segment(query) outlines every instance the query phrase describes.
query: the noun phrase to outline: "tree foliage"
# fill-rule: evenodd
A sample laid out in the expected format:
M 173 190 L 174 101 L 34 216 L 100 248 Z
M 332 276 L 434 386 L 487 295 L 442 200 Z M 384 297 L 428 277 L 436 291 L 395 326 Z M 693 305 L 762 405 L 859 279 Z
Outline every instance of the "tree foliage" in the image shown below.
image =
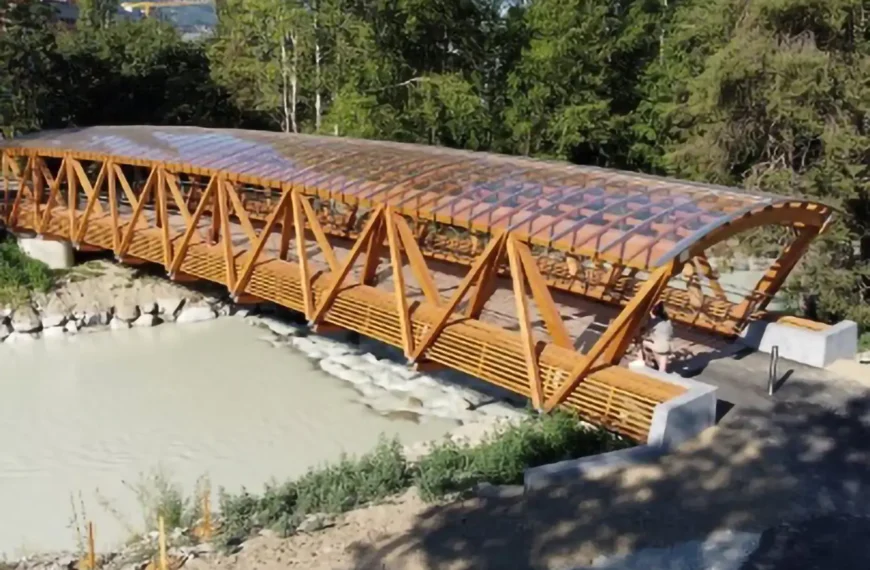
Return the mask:
M 667 174 L 785 194 L 816 197 L 836 205 L 842 213 L 790 283 L 792 291 L 816 294 L 815 309 L 823 319 L 851 317 L 870 327 L 870 198 L 868 194 L 870 79 L 870 0 L 351 0 L 218 0 L 219 24 L 213 39 L 184 43 L 175 31 L 155 21 L 121 22 L 109 17 L 118 4 L 110 0 L 84 1 L 81 29 L 68 32 L 52 26 L 50 12 L 43 3 L 0 1 L 6 24 L 0 42 L 0 121 L 7 135 L 38 129 L 102 123 L 192 124 L 262 128 L 404 141 L 521 154 Z M 782 244 L 782 232 L 745 242 L 762 247 Z

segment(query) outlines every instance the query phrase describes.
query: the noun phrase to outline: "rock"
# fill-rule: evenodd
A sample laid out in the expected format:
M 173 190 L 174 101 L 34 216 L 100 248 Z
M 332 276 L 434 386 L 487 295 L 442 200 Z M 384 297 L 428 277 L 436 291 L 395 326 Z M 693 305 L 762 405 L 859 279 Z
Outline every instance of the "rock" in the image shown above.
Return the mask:
M 131 323 L 119 318 L 113 318 L 110 322 L 109 327 L 113 330 L 119 330 L 128 329 L 131 327 Z
M 870 364 L 870 351 L 865 351 L 865 352 L 858 354 L 857 357 L 858 362 L 862 364 Z
M 159 314 L 166 316 L 171 315 L 175 316 L 185 303 L 183 298 L 172 297 L 170 298 L 162 298 L 157 300 L 158 310 Z
M 138 305 L 128 301 L 121 301 L 116 304 L 114 314 L 114 320 L 120 320 L 129 323 L 134 322 L 140 315 L 140 311 Z
M 84 312 L 80 322 L 80 327 L 103 326 L 109 323 L 110 317 L 108 311 L 102 310 L 96 307 L 92 307 Z
M 234 306 L 231 312 L 231 316 L 242 318 L 248 317 L 252 313 L 249 309 L 241 307 Z
M 298 336 L 304 332 L 301 327 L 281 320 L 274 317 L 267 317 L 269 316 L 260 318 L 260 322 L 275 334 L 279 336 Z
M 159 319 L 156 315 L 149 313 L 143 313 L 131 324 L 135 327 L 152 327 L 159 323 Z
M 79 327 L 76 321 L 71 320 L 66 323 L 65 328 L 64 326 L 65 330 L 68 334 L 75 334 L 79 331 Z
M 199 303 L 201 304 L 186 305 L 182 308 L 176 319 L 176 323 L 192 323 L 212 320 L 216 318 L 216 314 L 213 308 L 209 305 L 205 303 Z
M 159 313 L 159 304 L 155 301 L 147 301 L 140 304 L 140 313 L 146 314 L 155 315 Z
M 62 326 L 53 326 L 48 328 L 44 328 L 42 332 L 43 338 L 49 339 L 50 338 L 61 338 L 65 336 L 65 328 Z
M 36 339 L 39 333 L 25 333 L 14 331 L 8 335 L 5 342 L 10 343 L 25 343 L 30 342 Z
M 218 303 L 216 306 L 216 311 L 218 316 L 222 317 L 226 317 L 231 315 L 232 311 L 232 306 L 228 303 Z
M 2 323 L 0 326 L 0 342 L 5 341 L 13 331 L 10 325 L 6 323 Z
M 42 324 L 41 319 L 35 310 L 30 305 L 25 305 L 14 310 L 10 318 L 13 330 L 18 333 L 29 333 L 41 330 Z
M 0 307 L 0 319 L 6 320 L 13 312 L 13 309 L 9 306 L 2 306 L 4 307 Z
M 278 533 L 271 529 L 263 529 L 258 532 L 259 536 L 266 539 L 275 539 L 279 538 Z
M 297 527 L 296 531 L 308 533 L 315 532 L 334 525 L 334 521 L 333 518 L 325 514 L 312 514 L 305 517 L 301 524 Z

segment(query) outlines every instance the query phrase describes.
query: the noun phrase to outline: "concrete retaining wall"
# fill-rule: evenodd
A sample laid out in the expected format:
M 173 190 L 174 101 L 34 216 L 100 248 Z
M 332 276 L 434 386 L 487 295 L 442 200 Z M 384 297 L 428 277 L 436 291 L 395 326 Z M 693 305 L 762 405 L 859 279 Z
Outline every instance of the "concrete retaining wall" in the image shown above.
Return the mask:
M 685 387 L 687 391 L 683 394 L 659 405 L 655 409 L 646 445 L 527 469 L 524 474 L 525 492 L 531 492 L 572 480 L 595 476 L 618 468 L 654 462 L 663 454 L 700 434 L 704 430 L 715 425 L 717 399 L 715 386 L 656 371 L 640 364 L 630 366 L 634 372 Z
M 68 269 L 72 267 L 74 262 L 73 248 L 69 242 L 44 239 L 37 237 L 32 237 L 18 236 L 18 244 L 22 251 L 31 258 L 41 261 L 47 265 L 52 269 Z
M 803 364 L 819 368 L 827 367 L 835 361 L 841 359 L 851 360 L 855 358 L 858 348 L 858 328 L 855 322 L 845 321 L 818 331 L 782 323 L 754 321 L 741 333 L 742 343 L 754 349 L 769 354 L 774 346 L 778 346 L 780 357 Z

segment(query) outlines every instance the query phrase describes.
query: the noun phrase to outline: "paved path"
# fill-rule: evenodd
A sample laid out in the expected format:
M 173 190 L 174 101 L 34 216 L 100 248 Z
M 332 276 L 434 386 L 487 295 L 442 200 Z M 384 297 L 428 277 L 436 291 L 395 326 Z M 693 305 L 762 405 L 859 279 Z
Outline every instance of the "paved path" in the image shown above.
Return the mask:
M 870 393 L 860 384 L 836 378 L 830 373 L 784 362 L 779 369 L 787 377 L 772 399 L 766 396 L 768 356 L 755 353 L 741 359 L 725 359 L 712 362 L 696 379 L 721 386 L 721 397 L 735 406 L 723 415 L 721 424 L 653 466 L 632 468 L 527 498 L 527 506 L 533 538 L 532 567 L 560 568 L 589 564 L 597 555 L 629 552 L 638 548 L 661 547 L 704 538 L 716 530 L 760 533 L 785 521 L 799 521 L 834 513 L 870 514 Z M 843 548 L 867 550 L 870 543 L 849 541 Z M 785 568 L 767 564 L 765 568 Z M 837 570 L 852 570 L 840 565 Z

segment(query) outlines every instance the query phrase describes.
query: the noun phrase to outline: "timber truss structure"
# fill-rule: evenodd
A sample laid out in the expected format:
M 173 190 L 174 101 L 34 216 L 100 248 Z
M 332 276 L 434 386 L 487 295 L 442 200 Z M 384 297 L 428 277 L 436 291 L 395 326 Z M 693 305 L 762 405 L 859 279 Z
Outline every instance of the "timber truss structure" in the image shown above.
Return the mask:
M 811 242 L 825 227 L 833 211 L 821 203 L 586 167 L 401 144 L 271 133 L 177 127 L 96 127 L 44 133 L 2 142 L 3 218 L 8 229 L 71 242 L 78 248 L 111 251 L 121 262 L 160 264 L 171 279 L 204 279 L 223 285 L 237 302 L 270 301 L 304 314 L 312 326 L 349 329 L 398 347 L 417 366 L 447 366 L 529 398 L 536 410 L 572 407 L 588 420 L 639 440 L 646 439 L 655 406 L 684 392 L 681 387 L 634 373 L 619 365 L 654 303 L 662 299 L 674 319 L 721 335 L 736 335 L 748 320 L 759 317 Z M 721 286 L 705 255 L 708 249 L 746 231 L 765 226 L 783 226 L 793 239 L 752 292 L 735 300 Z M 619 313 L 585 353 L 568 331 L 553 294 L 578 296 L 619 307 Z M 500 285 L 512 292 L 518 330 L 485 322 L 481 312 Z M 464 272 L 461 282 L 445 296 L 432 264 L 447 264 Z M 688 286 L 678 288 L 671 281 L 688 270 Z

